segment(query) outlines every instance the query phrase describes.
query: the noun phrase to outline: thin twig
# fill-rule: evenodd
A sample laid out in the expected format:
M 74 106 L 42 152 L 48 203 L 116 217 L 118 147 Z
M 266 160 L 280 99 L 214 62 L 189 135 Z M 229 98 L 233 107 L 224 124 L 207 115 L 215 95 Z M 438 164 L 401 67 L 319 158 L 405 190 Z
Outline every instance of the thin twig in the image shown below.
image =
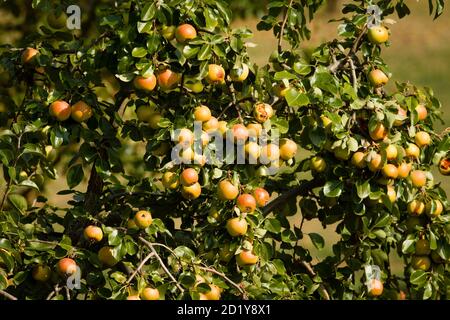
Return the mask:
M 152 252 L 146 256 L 141 262 L 137 268 L 128 279 L 126 283 L 128 284 L 131 283 L 132 280 L 142 268 L 148 260 L 152 258 L 154 256 L 154 252 Z
M 53 296 L 58 294 L 60 290 L 59 285 L 60 284 L 56 284 L 53 291 L 48 295 L 46 300 L 50 300 Z
M 71 300 L 70 293 L 70 291 L 68 287 L 67 286 L 63 287 L 65 288 L 66 295 L 66 299 L 69 300 Z
M 312 277 L 315 277 L 316 275 L 316 274 L 311 265 L 308 263 L 304 261 L 301 261 L 301 263 Z M 328 292 L 322 283 L 319 287 L 320 292 L 321 292 L 324 297 L 325 300 L 330 300 L 330 297 Z
M 139 236 L 139 240 L 145 244 L 155 255 L 155 256 L 158 260 L 161 266 L 166 273 L 172 280 L 180 291 L 183 293 L 184 293 L 184 289 L 180 286 L 178 282 L 165 265 L 161 258 L 158 254 L 154 248 L 154 246 L 149 242 L 143 238 Z
M 248 299 L 246 292 L 242 289 L 243 288 L 234 282 L 225 275 L 225 274 L 218 271 L 212 268 L 200 266 L 197 267 L 202 270 L 213 273 L 221 277 L 232 285 L 240 292 L 243 297 L 244 301 Z
M 348 59 L 350 65 L 352 78 L 353 90 L 354 88 L 355 93 L 357 93 L 357 88 L 358 86 L 356 72 L 355 66 L 352 58 L 350 56 Z
M 280 32 L 279 34 L 277 48 L 278 46 L 278 52 L 281 52 L 282 50 L 282 42 L 284 31 L 288 18 L 288 12 L 292 5 L 293 1 L 294 0 L 290 0 L 288 6 L 285 11 L 283 20 L 280 28 Z
M 19 300 L 16 297 L 3 290 L 0 290 L 0 296 L 2 296 L 10 300 Z

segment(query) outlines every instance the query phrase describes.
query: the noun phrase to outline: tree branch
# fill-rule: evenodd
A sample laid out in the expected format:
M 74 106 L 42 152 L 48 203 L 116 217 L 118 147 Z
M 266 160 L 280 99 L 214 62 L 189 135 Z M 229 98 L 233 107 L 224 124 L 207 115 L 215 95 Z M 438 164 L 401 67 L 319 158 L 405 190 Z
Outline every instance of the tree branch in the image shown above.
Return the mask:
M 282 42 L 284 31 L 288 18 L 288 12 L 291 7 L 293 3 L 293 0 L 290 0 L 290 1 L 287 8 L 286 8 L 284 16 L 280 29 L 277 46 L 278 48 L 278 52 L 281 52 L 282 50 Z
M 0 290 L 0 296 L 2 296 L 10 300 L 19 300 L 16 297 L 3 290 Z
M 316 274 L 311 265 L 308 263 L 304 261 L 301 261 L 301 263 L 305 268 L 307 270 L 311 277 L 315 277 L 316 275 Z M 323 296 L 325 300 L 330 300 L 330 297 L 328 292 L 322 283 L 319 287 L 319 290 Z
M 128 284 L 131 283 L 132 280 L 142 268 L 148 260 L 152 258 L 155 255 L 154 252 L 152 252 L 146 256 L 141 262 L 137 268 L 128 279 L 126 283 Z
M 218 271 L 212 268 L 200 266 L 197 267 L 200 269 L 209 272 L 213 273 L 221 277 L 228 282 L 238 290 L 241 294 L 244 300 L 248 300 L 248 298 L 247 294 L 243 288 L 234 282 L 225 275 L 225 274 Z

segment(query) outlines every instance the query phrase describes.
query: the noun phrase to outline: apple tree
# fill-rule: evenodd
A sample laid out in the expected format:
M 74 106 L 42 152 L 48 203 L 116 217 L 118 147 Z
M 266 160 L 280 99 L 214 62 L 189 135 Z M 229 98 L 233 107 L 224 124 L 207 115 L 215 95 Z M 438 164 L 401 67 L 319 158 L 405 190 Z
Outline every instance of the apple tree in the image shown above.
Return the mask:
M 406 1 L 347 1 L 342 10 L 335 39 L 306 52 L 299 46 L 311 36 L 308 27 L 324 0 L 270 0 L 257 29 L 272 30 L 278 45 L 263 67 L 252 63 L 246 49 L 253 32 L 246 28 L 231 28 L 235 6 L 251 13 L 258 10 L 249 1 L 145 0 L 96 1 L 68 11 L 69 1 L 36 0 L 29 3 L 7 1 L 3 8 L 13 14 L 26 9 L 23 35 L 0 49 L 1 88 L 0 149 L 3 177 L 0 200 L 0 296 L 5 299 L 203 299 L 444 299 L 449 297 L 450 228 L 449 203 L 445 192 L 430 171 L 450 175 L 450 131 L 436 132 L 435 123 L 440 119 L 441 105 L 431 89 L 398 82 L 386 89 L 386 83 L 396 81 L 382 57 L 394 17 L 404 18 L 410 13 Z M 324 235 L 304 229 L 304 221 L 314 219 L 340 236 L 333 245 Z M 331 248 L 326 258 L 317 261 L 303 242 L 307 237 L 317 249 Z M 429 1 L 430 13 L 437 19 L 443 11 L 444 0 Z

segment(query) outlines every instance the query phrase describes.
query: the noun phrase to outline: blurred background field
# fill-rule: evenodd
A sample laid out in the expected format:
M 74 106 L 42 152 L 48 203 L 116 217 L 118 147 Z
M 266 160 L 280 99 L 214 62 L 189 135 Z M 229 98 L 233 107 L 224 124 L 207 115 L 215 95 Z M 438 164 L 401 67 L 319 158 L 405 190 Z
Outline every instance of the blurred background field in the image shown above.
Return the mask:
M 438 131 L 450 125 L 450 15 L 450 11 L 448 7 L 442 16 L 434 21 L 428 14 L 427 1 L 422 0 L 418 1 L 407 1 L 411 9 L 411 15 L 399 21 L 396 16 L 391 16 L 397 23 L 390 26 L 391 38 L 390 46 L 383 49 L 383 55 L 393 74 L 388 91 L 393 89 L 394 81 L 409 81 L 419 86 L 425 86 L 433 88 L 436 95 L 442 103 L 443 119 L 445 123 L 437 125 Z M 335 38 L 337 33 L 338 22 L 329 22 L 330 19 L 341 17 L 340 8 L 344 1 L 338 0 L 332 0 L 334 5 L 323 8 L 311 25 L 312 39 L 301 44 L 303 49 L 311 48 L 325 41 Z M 259 18 L 239 19 L 233 22 L 233 27 L 249 27 L 254 33 L 254 38 L 249 40 L 257 45 L 248 49 L 251 60 L 260 66 L 266 64 L 271 53 L 276 47 L 276 40 L 271 32 L 259 32 L 256 28 Z M 312 250 L 313 256 L 319 259 L 331 253 L 331 245 L 338 240 L 332 225 L 324 231 L 319 223 L 306 221 L 304 225 L 305 232 L 317 232 L 322 234 L 326 240 L 326 247 L 320 251 L 315 250 L 307 236 L 302 240 L 304 245 Z M 50 203 L 62 207 L 67 206 L 67 202 L 72 196 L 60 196 L 55 194 L 55 190 L 67 189 L 64 168 L 60 168 L 59 179 L 55 181 L 49 181 L 45 194 Z M 7 33 L 3 31 L 8 24 L 17 23 L 0 10 L 0 44 L 11 43 L 15 37 L 14 33 Z M 437 181 L 441 181 L 448 195 L 450 193 L 450 179 L 445 179 L 435 170 L 433 172 Z M 261 15 L 264 10 L 264 1 L 258 6 Z M 300 214 L 291 218 L 298 224 L 300 219 Z M 85 183 L 76 188 L 83 191 L 86 187 Z M 306 157 L 306 153 L 301 153 L 300 158 Z

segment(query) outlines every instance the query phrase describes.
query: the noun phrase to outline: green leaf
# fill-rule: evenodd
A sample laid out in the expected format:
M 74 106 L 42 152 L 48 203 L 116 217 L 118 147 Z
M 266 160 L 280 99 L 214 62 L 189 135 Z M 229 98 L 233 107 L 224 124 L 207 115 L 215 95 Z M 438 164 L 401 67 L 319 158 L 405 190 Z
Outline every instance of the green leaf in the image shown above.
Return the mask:
M 132 52 L 132 56 L 134 57 L 141 58 L 146 56 L 147 52 L 147 50 L 145 48 L 141 47 L 135 47 L 137 48 L 133 48 Z
M 66 179 L 69 187 L 71 189 L 78 185 L 82 181 L 84 177 L 84 173 L 81 164 L 77 164 L 69 168 Z
M 368 180 L 367 180 L 363 182 L 361 181 L 357 181 L 356 184 L 357 193 L 359 198 L 362 199 L 363 199 L 369 196 L 370 192 L 370 185 Z
M 147 21 L 151 20 L 154 16 L 156 12 L 156 7 L 155 2 L 148 2 L 142 10 L 141 15 L 141 20 L 143 21 Z
M 343 190 L 343 183 L 342 181 L 338 181 L 334 180 L 332 181 L 327 181 L 323 189 L 324 195 L 328 197 L 339 197 L 341 194 Z
M 193 251 L 189 248 L 185 246 L 180 246 L 174 249 L 174 251 L 175 255 L 180 258 L 180 259 L 188 262 L 192 262 L 195 257 L 195 255 Z
M 433 291 L 432 286 L 430 282 L 428 282 L 427 284 L 426 282 L 425 289 L 423 295 L 423 299 L 425 300 L 429 299 L 432 295 Z
M 206 44 L 202 46 L 197 55 L 197 59 L 200 60 L 200 61 L 209 59 L 211 57 L 212 51 L 211 45 Z
M 265 229 L 270 232 L 275 233 L 279 233 L 281 230 L 281 224 L 277 219 L 273 218 L 271 219 L 267 219 L 265 222 Z
M 281 80 L 285 79 L 287 80 L 296 79 L 296 76 L 293 74 L 287 71 L 279 71 L 281 72 L 276 72 L 274 76 L 274 80 Z
M 411 239 L 406 239 L 402 244 L 402 253 L 406 254 L 411 253 L 413 253 L 415 249 L 415 240 Z
M 10 194 L 9 196 L 8 194 L 8 199 L 12 206 L 16 209 L 23 214 L 25 213 L 28 208 L 28 204 L 26 198 L 19 194 Z
M 310 233 L 308 234 L 313 244 L 317 249 L 321 250 L 324 248 L 325 242 L 322 236 L 316 233 Z
M 285 98 L 289 106 L 294 107 L 299 107 L 307 105 L 311 102 L 310 101 L 307 95 L 303 93 L 301 93 L 295 89 L 293 88 L 292 88 L 287 91 Z

